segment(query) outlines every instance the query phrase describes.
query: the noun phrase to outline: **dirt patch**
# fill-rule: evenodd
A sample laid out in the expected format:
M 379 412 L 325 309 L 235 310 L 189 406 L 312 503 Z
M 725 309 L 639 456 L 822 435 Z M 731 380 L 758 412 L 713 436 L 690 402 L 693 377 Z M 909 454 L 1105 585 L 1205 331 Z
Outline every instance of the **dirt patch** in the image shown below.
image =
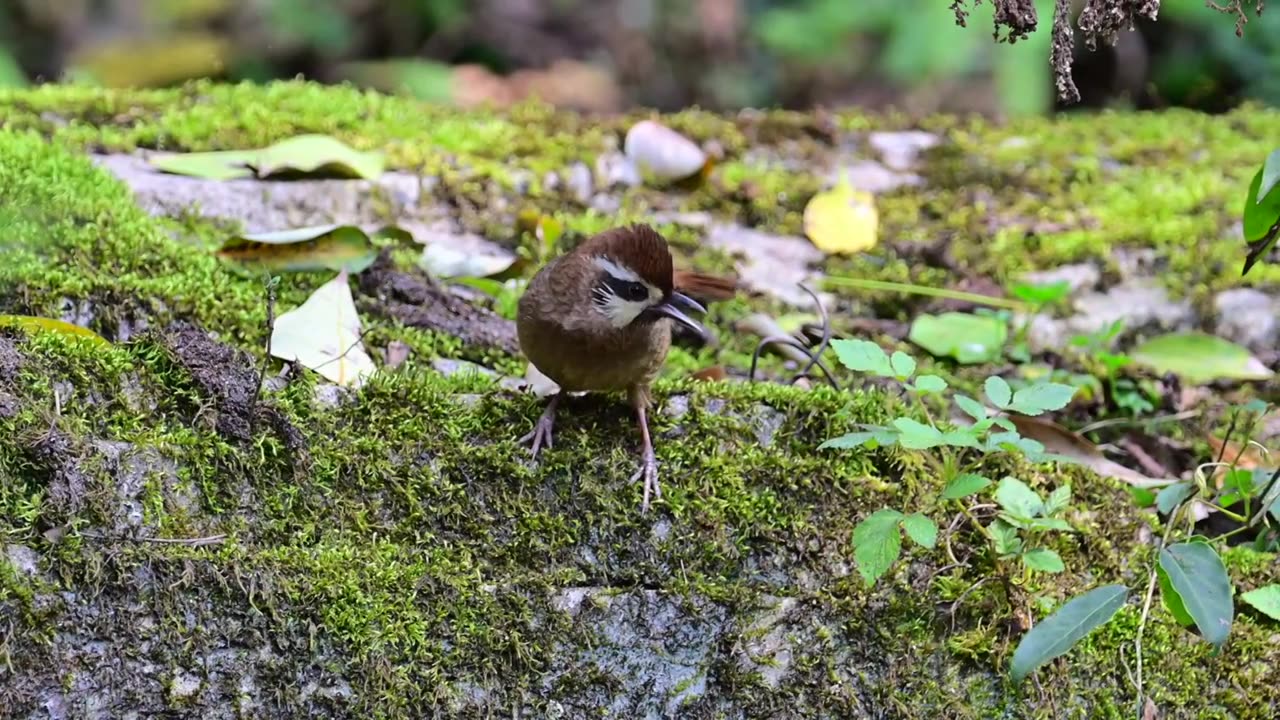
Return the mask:
M 187 370 L 202 393 L 214 401 L 215 425 L 218 432 L 229 439 L 244 441 L 250 440 L 253 424 L 253 404 L 258 376 L 248 355 L 212 339 L 204 331 L 185 321 L 178 321 L 169 326 L 164 334 L 164 342 L 179 364 Z
M 28 448 L 28 458 L 47 478 L 47 491 L 50 505 L 59 516 L 68 517 L 76 515 L 84 508 L 87 489 L 89 482 L 88 477 L 80 465 L 80 456 L 71 437 L 56 428 L 51 429 Z
M 359 276 L 359 291 L 373 302 L 365 303 L 365 311 L 382 315 L 412 327 L 454 335 L 468 346 L 517 354 L 519 350 L 514 323 L 488 310 L 474 306 L 423 276 L 397 270 L 389 254 L 384 251 L 373 265 Z

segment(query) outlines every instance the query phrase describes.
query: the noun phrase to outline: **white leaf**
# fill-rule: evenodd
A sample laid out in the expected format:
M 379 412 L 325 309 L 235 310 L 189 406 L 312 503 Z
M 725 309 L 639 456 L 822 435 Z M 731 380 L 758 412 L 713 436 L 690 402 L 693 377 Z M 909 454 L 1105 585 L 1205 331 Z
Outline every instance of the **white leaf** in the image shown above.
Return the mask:
M 271 355 L 287 361 L 296 361 L 341 386 L 359 387 L 376 369 L 361 341 L 361 326 L 348 283 L 348 275 L 344 270 L 335 278 L 319 288 L 299 307 L 280 315 L 275 321 L 271 341 Z

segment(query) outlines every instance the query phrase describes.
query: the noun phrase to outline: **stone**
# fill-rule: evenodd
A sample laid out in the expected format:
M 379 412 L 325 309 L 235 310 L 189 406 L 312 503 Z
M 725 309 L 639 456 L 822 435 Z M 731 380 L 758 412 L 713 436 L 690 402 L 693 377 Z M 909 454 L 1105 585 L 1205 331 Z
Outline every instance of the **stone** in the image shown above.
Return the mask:
M 1023 282 L 1038 285 L 1048 285 L 1063 281 L 1068 283 L 1071 294 L 1095 288 L 1101 279 L 1101 273 L 1098 267 L 1092 263 L 1078 263 L 1059 267 L 1048 270 L 1026 273 L 1023 277 Z
M 1099 332 L 1117 321 L 1123 321 L 1126 334 L 1148 330 L 1170 331 L 1189 327 L 1196 317 L 1189 301 L 1174 301 L 1169 298 L 1166 290 L 1152 281 L 1136 280 L 1118 285 L 1105 292 L 1090 293 L 1076 299 L 1074 304 L 1078 314 L 1068 320 L 1068 330 L 1074 333 L 1089 334 Z
M 868 137 L 868 143 L 880 156 L 885 165 L 894 170 L 906 170 L 915 164 L 920 153 L 937 145 L 940 141 L 937 135 L 923 131 L 890 131 L 886 132 L 872 132 Z
M 1240 344 L 1256 352 L 1269 352 L 1274 350 L 1280 331 L 1280 322 L 1276 319 L 1280 310 L 1280 302 L 1275 297 L 1251 288 L 1238 288 L 1219 293 L 1214 300 L 1216 334 L 1224 338 Z

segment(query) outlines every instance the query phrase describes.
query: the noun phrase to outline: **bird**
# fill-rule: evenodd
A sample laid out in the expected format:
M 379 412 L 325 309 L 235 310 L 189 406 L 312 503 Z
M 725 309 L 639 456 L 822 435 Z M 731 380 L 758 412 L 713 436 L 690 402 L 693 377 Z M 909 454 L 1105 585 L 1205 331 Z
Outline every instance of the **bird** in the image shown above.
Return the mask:
M 736 278 L 675 269 L 667 240 L 648 224 L 633 224 L 611 228 L 588 238 L 575 248 L 551 260 L 534 275 L 518 302 L 516 325 L 520 348 L 533 367 L 559 385 L 531 431 L 516 442 L 530 443 L 534 461 L 543 447 L 552 447 L 556 411 L 565 392 L 626 392 L 641 434 L 641 463 L 630 482 L 644 479 L 642 513 L 649 511 L 651 497 L 661 499 L 656 460 L 646 414 L 652 400 L 651 385 L 660 372 L 671 345 L 673 322 L 685 327 L 704 339 L 710 338 L 705 328 L 685 312 L 706 313 L 706 308 L 691 296 L 708 300 L 732 298 L 737 286 Z

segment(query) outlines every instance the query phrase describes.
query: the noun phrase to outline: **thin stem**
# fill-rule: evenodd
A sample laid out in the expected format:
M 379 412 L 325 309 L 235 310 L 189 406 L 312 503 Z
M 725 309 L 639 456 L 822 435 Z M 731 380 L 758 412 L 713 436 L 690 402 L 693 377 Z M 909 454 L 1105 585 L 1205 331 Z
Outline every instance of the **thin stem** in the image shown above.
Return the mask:
M 1026 303 L 1005 298 L 1000 298 L 954 290 L 862 278 L 828 277 L 824 281 L 830 285 L 850 287 L 868 290 L 876 290 L 896 292 L 964 301 L 973 303 L 1025 312 L 1028 307 Z

